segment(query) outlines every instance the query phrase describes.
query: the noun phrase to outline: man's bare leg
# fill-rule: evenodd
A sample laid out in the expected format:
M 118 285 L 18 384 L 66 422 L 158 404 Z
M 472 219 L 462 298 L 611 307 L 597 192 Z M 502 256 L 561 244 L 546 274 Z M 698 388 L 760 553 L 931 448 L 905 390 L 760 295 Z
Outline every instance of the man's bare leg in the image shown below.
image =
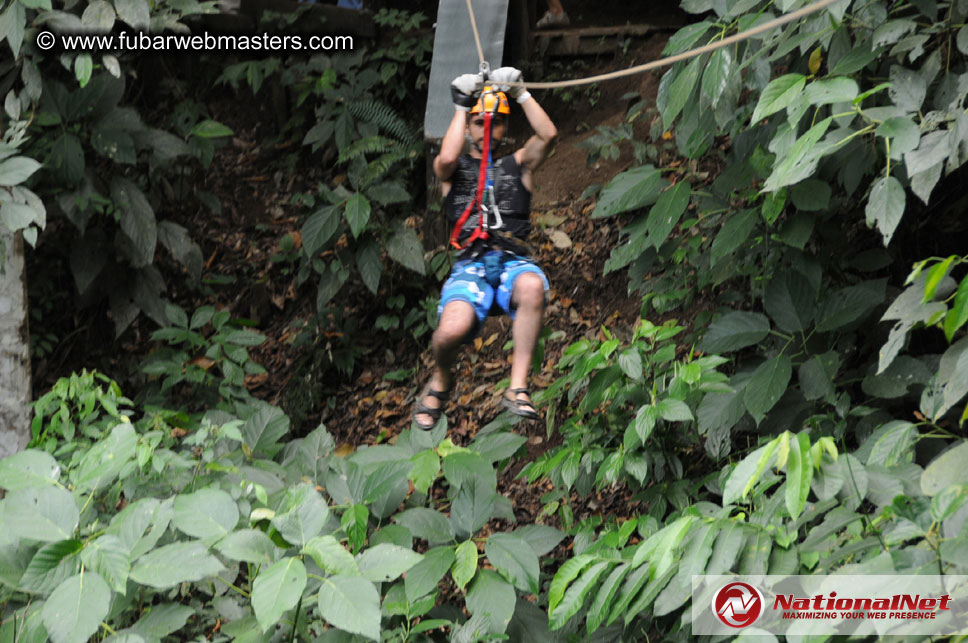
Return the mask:
M 513 359 L 510 378 L 510 389 L 527 388 L 532 359 L 539 334 L 541 330 L 544 302 L 544 285 L 541 277 L 534 273 L 525 273 L 517 277 L 513 286 L 512 301 L 516 309 L 515 318 L 512 327 L 512 335 L 514 343 Z M 516 398 L 522 402 L 527 400 L 530 405 L 530 397 L 521 392 Z
M 453 385 L 452 368 L 456 360 L 459 349 L 465 338 L 471 333 L 476 322 L 476 315 L 470 303 L 464 301 L 456 300 L 450 302 L 445 306 L 432 339 L 432 347 L 435 363 L 435 368 L 430 381 L 431 390 L 442 392 L 449 392 Z M 432 417 L 425 413 L 414 416 L 419 426 L 432 428 L 435 423 Z M 443 402 L 431 395 L 425 395 L 422 402 L 426 407 L 434 409 L 439 408 Z

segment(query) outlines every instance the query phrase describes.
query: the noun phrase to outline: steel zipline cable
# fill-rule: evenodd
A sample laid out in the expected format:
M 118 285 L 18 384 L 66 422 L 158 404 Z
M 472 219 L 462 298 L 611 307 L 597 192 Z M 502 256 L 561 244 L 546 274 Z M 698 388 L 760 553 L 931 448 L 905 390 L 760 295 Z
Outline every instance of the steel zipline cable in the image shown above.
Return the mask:
M 685 52 L 626 69 L 584 78 L 550 82 L 532 82 L 506 83 L 511 86 L 521 86 L 531 89 L 549 89 L 585 85 L 632 75 L 667 66 L 720 49 L 756 36 L 772 29 L 802 18 L 843 0 L 818 0 L 818 1 L 792 12 L 723 39 Z M 466 0 L 482 70 L 487 68 L 473 10 L 470 0 Z

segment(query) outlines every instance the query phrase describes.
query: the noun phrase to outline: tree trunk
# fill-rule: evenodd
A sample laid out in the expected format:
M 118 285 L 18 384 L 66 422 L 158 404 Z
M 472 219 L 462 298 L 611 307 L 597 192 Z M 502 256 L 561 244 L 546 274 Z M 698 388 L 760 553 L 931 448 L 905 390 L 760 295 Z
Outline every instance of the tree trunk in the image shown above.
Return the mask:
M 0 257 L 0 459 L 23 449 L 31 437 L 30 422 L 31 381 L 26 282 L 23 239 L 20 233 L 12 234 L 2 229 L 0 237 L 3 253 Z

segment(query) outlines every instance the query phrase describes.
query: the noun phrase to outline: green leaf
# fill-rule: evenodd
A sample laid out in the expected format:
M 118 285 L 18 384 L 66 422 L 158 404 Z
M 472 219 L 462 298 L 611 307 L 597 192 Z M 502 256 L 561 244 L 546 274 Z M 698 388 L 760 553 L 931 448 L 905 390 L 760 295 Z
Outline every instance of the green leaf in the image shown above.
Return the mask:
M 851 102 L 858 96 L 859 89 L 856 81 L 850 78 L 842 77 L 830 77 L 810 83 L 806 88 L 804 94 L 804 98 L 810 105 L 822 105 Z
M 142 638 L 136 640 L 163 639 L 184 627 L 190 617 L 194 615 L 195 611 L 192 607 L 175 603 L 162 603 L 164 604 L 150 606 L 146 614 L 130 627 L 129 633 Z M 115 642 L 114 637 L 109 637 L 106 641 Z
M 710 263 L 714 266 L 721 260 L 740 248 L 747 240 L 753 230 L 758 219 L 756 210 L 746 209 L 729 216 L 713 241 L 710 252 Z
M 356 560 L 350 552 L 335 538 L 329 535 L 312 538 L 302 549 L 302 553 L 309 554 L 320 568 L 332 575 L 341 575 L 354 576 L 359 575 L 359 568 Z
M 896 105 L 909 113 L 916 113 L 920 111 L 927 92 L 928 79 L 927 75 L 920 72 L 904 68 L 898 65 L 892 65 L 890 72 L 890 81 L 889 96 Z
M 452 547 L 438 547 L 428 550 L 422 560 L 409 569 L 404 580 L 405 592 L 408 601 L 412 603 L 436 589 L 439 582 L 454 563 L 455 555 Z
M 634 570 L 625 580 L 612 603 L 609 607 L 609 614 L 605 624 L 610 624 L 615 621 L 618 617 L 624 615 L 633 599 L 638 595 L 641 588 L 650 579 L 651 565 L 646 564 L 635 569 L 633 565 Z
M 510 433 L 500 432 L 502 433 L 491 433 L 477 438 L 469 445 L 470 449 L 480 454 L 485 461 L 492 464 L 510 458 L 527 442 L 527 437 Z
M 879 179 L 873 186 L 865 209 L 868 226 L 876 225 L 882 236 L 884 245 L 888 246 L 904 213 L 906 196 L 903 188 L 898 180 L 892 176 L 886 176 Z
M 293 544 L 305 546 L 314 537 L 319 535 L 329 516 L 329 509 L 325 501 L 312 484 L 304 483 L 293 489 L 287 490 L 286 495 L 279 512 L 271 520 L 272 524 L 287 541 Z
M 769 464 L 779 444 L 780 439 L 788 439 L 785 434 L 751 453 L 733 468 L 724 486 L 723 497 L 723 506 L 731 505 L 744 498 L 759 480 Z
M 47 544 L 43 546 L 33 555 L 16 584 L 17 589 L 32 593 L 46 595 L 50 593 L 64 581 L 77 573 L 80 568 L 80 561 L 76 555 L 81 549 L 83 545 L 81 541 L 72 539 Z
M 357 562 L 360 574 L 365 578 L 376 583 L 392 581 L 421 561 L 424 556 L 409 549 L 388 543 L 383 543 L 370 548 L 361 554 Z
M 0 34 L 4 34 L 11 49 L 14 59 L 18 59 L 24 36 L 24 30 L 26 22 L 26 12 L 23 4 L 19 2 L 13 2 L 7 5 L 7 9 L 0 14 Z M 5 185 L 2 180 L 0 180 L 0 185 Z
M 454 533 L 446 516 L 429 508 L 418 507 L 406 510 L 394 516 L 395 521 L 409 530 L 414 537 L 425 539 L 431 544 L 447 543 L 453 541 Z
M 111 198 L 121 214 L 120 225 L 122 230 L 128 239 L 132 242 L 135 253 L 133 260 L 134 268 L 152 265 L 157 244 L 157 224 L 154 212 L 146 197 L 136 184 L 125 178 L 116 175 L 112 180 L 111 187 Z
M 814 469 L 810 451 L 809 436 L 805 433 L 801 433 L 790 439 L 790 451 L 787 462 L 786 501 L 786 506 L 791 517 L 796 520 L 802 512 L 806 502 L 813 476 Z
M 817 315 L 816 331 L 824 332 L 839 329 L 860 319 L 884 301 L 885 297 L 886 280 L 870 280 L 856 285 L 840 289 L 829 294 L 824 300 Z
M 961 281 L 954 296 L 951 308 L 945 317 L 943 327 L 946 338 L 950 344 L 956 331 L 962 327 L 968 320 L 968 277 L 964 277 Z M 4 486 L 1 478 L 0 480 L 0 486 Z
M 107 436 L 90 448 L 71 475 L 72 480 L 79 490 L 96 490 L 113 482 L 129 462 L 135 458 L 138 436 L 129 421 L 116 425 Z
M 535 552 L 536 555 L 540 558 L 553 551 L 558 544 L 565 537 L 565 533 L 549 526 L 538 524 L 529 524 L 515 530 L 512 534 L 522 539 L 530 545 Z
M 222 565 L 200 542 L 176 542 L 156 549 L 138 559 L 131 570 L 130 578 L 140 584 L 162 589 L 176 586 L 184 582 L 197 581 L 216 575 L 225 569 Z
M 790 192 L 791 200 L 797 209 L 804 212 L 819 211 L 826 210 L 829 206 L 831 194 L 831 188 L 829 184 L 823 181 L 816 179 L 807 179 L 792 186 Z
M 731 72 L 734 64 L 733 55 L 730 49 L 722 48 L 712 53 L 703 73 L 701 83 L 702 92 L 709 100 L 711 107 L 715 108 L 728 84 Z
M 628 170 L 617 175 L 603 188 L 595 208 L 592 214 L 592 218 L 599 218 L 611 216 L 647 206 L 656 202 L 662 189 L 668 183 L 662 178 L 661 171 L 651 165 L 647 165 Z
M 554 612 L 564 595 L 569 584 L 590 564 L 595 560 L 594 556 L 586 554 L 580 554 L 568 560 L 560 567 L 553 578 L 548 591 L 548 606 L 549 612 Z
M 308 257 L 314 257 L 334 235 L 339 227 L 340 221 L 338 206 L 331 205 L 322 207 L 314 212 L 303 225 L 301 232 L 304 251 Z
M 87 568 L 92 569 L 102 576 L 114 591 L 120 594 L 125 594 L 128 576 L 130 571 L 129 550 L 117 536 L 106 534 L 87 544 L 81 553 L 81 559 Z
M 119 18 L 136 30 L 147 30 L 149 26 L 149 21 L 150 17 L 149 13 L 148 4 L 143 0 L 115 0 L 114 4 Z
M 451 572 L 455 583 L 462 592 L 469 581 L 471 581 L 477 572 L 479 555 L 476 543 L 471 540 L 466 540 L 456 547 L 455 558 Z
M 881 427 L 872 438 L 873 442 L 870 452 L 865 463 L 867 466 L 874 465 L 880 465 L 886 467 L 891 467 L 903 461 L 906 455 L 910 456 L 918 437 L 917 428 L 909 422 L 903 421 L 892 421 Z
M 5 186 L 15 186 L 24 182 L 38 170 L 42 166 L 39 162 L 31 158 L 23 156 L 15 156 L 7 159 L 0 161 L 0 185 Z
M 646 227 L 651 243 L 657 248 L 664 242 L 688 207 L 691 195 L 691 185 L 686 181 L 680 181 L 668 189 L 662 192 L 657 202 L 651 209 L 646 222 Z
M 748 411 L 754 418 L 758 425 L 769 411 L 786 391 L 792 374 L 792 364 L 789 357 L 781 354 L 762 363 L 753 373 L 744 390 L 744 402 Z
M 92 0 L 84 10 L 82 15 L 81 20 L 85 27 L 89 27 L 101 32 L 106 33 L 110 31 L 114 25 L 116 15 L 113 6 L 105 0 Z
M 487 615 L 489 619 L 489 631 L 494 634 L 500 634 L 505 631 L 513 615 L 515 607 L 515 589 L 496 573 L 490 570 L 480 570 L 476 575 L 467 593 L 466 600 L 467 609 L 474 615 Z
M 230 533 L 238 523 L 239 513 L 237 505 L 230 495 L 224 491 L 216 489 L 202 489 L 190 494 L 176 496 L 174 500 L 172 522 L 176 528 L 190 536 L 202 539 L 219 539 Z
M 584 606 L 585 600 L 589 593 L 596 587 L 601 576 L 613 565 L 615 561 L 600 561 L 590 567 L 569 587 L 561 601 L 550 614 L 549 624 L 552 630 L 559 629 Z
M 668 129 L 693 95 L 702 67 L 702 57 L 695 57 L 679 72 L 670 69 L 669 74 L 675 74 L 668 91 L 668 99 L 664 109 L 660 108 L 664 126 Z
M 456 535 L 466 538 L 475 533 L 491 518 L 498 495 L 494 489 L 494 485 L 478 477 L 471 477 L 461 486 L 451 507 L 451 519 Z
M 628 378 L 635 380 L 641 380 L 643 375 L 641 355 L 636 347 L 631 347 L 620 354 L 618 360 L 619 366 Z
M 374 295 L 378 293 L 380 279 L 383 269 L 380 253 L 380 249 L 377 243 L 373 239 L 369 239 L 358 248 L 356 256 L 357 265 L 364 283 L 366 286 Z
M 810 283 L 801 273 L 791 270 L 785 270 L 773 276 L 767 288 L 764 299 L 764 307 L 767 313 L 771 317 L 778 327 L 787 332 L 803 332 L 810 326 L 815 310 L 815 296 L 813 287 Z
M 491 564 L 507 578 L 514 586 L 523 591 L 535 594 L 539 592 L 538 578 L 539 574 L 539 564 L 538 557 L 530 546 L 522 539 L 511 534 L 499 533 L 490 536 L 485 544 L 485 552 Z
M 43 487 L 55 485 L 60 473 L 60 466 L 52 456 L 45 452 L 34 449 L 28 449 L 0 459 L 0 488 L 12 491 L 33 487 Z
M 950 486 L 968 484 L 968 467 L 963 465 L 968 461 L 968 441 L 962 439 L 960 442 L 937 457 L 925 468 L 922 474 L 920 483 L 922 492 L 927 496 L 934 496 Z
M 84 643 L 98 631 L 101 622 L 108 614 L 110 603 L 111 592 L 106 582 L 96 573 L 87 571 L 76 575 L 66 580 L 57 587 L 45 603 L 41 615 L 48 634 L 55 643 Z
M 279 550 L 276 546 L 264 532 L 258 529 L 243 529 L 233 532 L 221 539 L 215 546 L 217 550 L 229 559 L 260 565 L 273 563 L 276 559 Z
M 711 353 L 718 353 L 738 350 L 757 343 L 764 339 L 770 331 L 770 325 L 768 320 L 763 314 L 741 311 L 732 311 L 722 316 L 710 325 L 698 347 L 701 351 Z
M 777 112 L 786 108 L 799 98 L 806 82 L 805 75 L 793 73 L 785 75 L 771 81 L 762 92 L 753 113 L 751 120 L 753 124 Z
M 320 586 L 317 605 L 321 617 L 330 624 L 349 633 L 361 635 L 376 641 L 380 641 L 381 621 L 380 596 L 373 583 L 361 577 L 356 576 L 336 575 L 323 580 Z
M 346 219 L 349 225 L 354 238 L 358 238 L 366 228 L 371 212 L 371 207 L 369 202 L 364 195 L 360 193 L 356 193 L 348 199 L 345 205 L 345 211 Z
M 801 391 L 806 399 L 813 400 L 823 398 L 834 393 L 833 379 L 839 369 L 840 363 L 839 355 L 835 350 L 812 357 L 801 365 L 798 371 L 798 378 Z
M 661 417 L 667 421 L 674 421 L 678 422 L 691 421 L 695 418 L 688 406 L 683 401 L 672 398 L 665 398 L 658 403 L 656 410 Z
M 769 192 L 775 191 L 785 186 L 797 183 L 809 177 L 814 173 L 817 164 L 826 150 L 826 146 L 817 146 L 820 140 L 826 132 L 832 121 L 832 117 L 827 117 L 814 125 L 796 141 L 786 153 L 778 156 L 773 171 L 763 186 L 763 190 Z
M 408 477 L 414 482 L 414 488 L 422 493 L 426 494 L 440 472 L 440 459 L 436 452 L 429 449 L 418 453 L 411 458 L 413 466 Z
M 394 233 L 387 243 L 387 253 L 393 260 L 407 268 L 421 275 L 427 274 L 423 256 L 424 249 L 421 241 L 414 229 L 394 223 Z
M 230 128 L 221 123 L 210 119 L 206 119 L 195 125 L 191 130 L 191 134 L 205 139 L 218 138 L 232 136 L 234 133 Z
M 341 517 L 341 527 L 346 535 L 348 542 L 354 551 L 359 551 L 366 539 L 367 527 L 369 516 L 369 510 L 366 505 L 358 504 L 354 504 L 346 509 Z
M 614 599 L 620 587 L 622 582 L 633 568 L 627 562 L 623 562 L 614 569 L 601 585 L 592 604 L 589 608 L 586 623 L 588 634 L 594 633 L 607 618 Z
M 307 583 L 307 573 L 301 560 L 294 557 L 286 557 L 258 574 L 253 583 L 251 598 L 252 607 L 262 631 L 266 632 L 281 619 L 284 613 L 296 606 Z
M 4 527 L 10 535 L 25 539 L 46 542 L 52 542 L 71 539 L 79 521 L 79 512 L 73 496 L 63 487 L 44 487 L 23 489 L 9 492 L 4 501 Z
M 890 158 L 900 160 L 903 155 L 916 149 L 920 142 L 920 131 L 918 126 L 910 117 L 900 116 L 886 119 L 875 130 L 875 135 L 888 139 L 890 144 Z

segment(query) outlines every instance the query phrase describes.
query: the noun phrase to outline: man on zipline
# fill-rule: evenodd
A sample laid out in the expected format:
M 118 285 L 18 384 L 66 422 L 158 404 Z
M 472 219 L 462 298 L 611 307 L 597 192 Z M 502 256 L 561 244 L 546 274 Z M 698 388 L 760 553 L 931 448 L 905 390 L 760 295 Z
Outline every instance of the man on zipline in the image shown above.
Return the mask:
M 462 250 L 442 291 L 438 311 L 439 321 L 432 342 L 435 365 L 434 373 L 417 398 L 412 417 L 418 429 L 429 430 L 435 426 L 453 387 L 452 369 L 461 345 L 472 340 L 491 311 L 503 310 L 511 317 L 514 348 L 509 387 L 501 404 L 512 413 L 530 419 L 539 418 L 528 391 L 529 370 L 540 329 L 548 281 L 541 269 L 531 260 L 524 241 L 530 230 L 530 209 L 534 170 L 544 159 L 558 131 L 544 110 L 524 87 L 507 85 L 522 81 L 521 71 L 507 66 L 490 72 L 486 88 L 482 74 L 465 74 L 455 79 L 450 87 L 456 111 L 432 166 L 442 185 L 446 217 L 454 227 L 451 244 Z M 490 155 L 506 134 L 510 110 L 507 94 L 518 101 L 534 133 L 520 149 L 498 159 Z M 470 145 L 469 154 L 462 153 L 466 139 Z

